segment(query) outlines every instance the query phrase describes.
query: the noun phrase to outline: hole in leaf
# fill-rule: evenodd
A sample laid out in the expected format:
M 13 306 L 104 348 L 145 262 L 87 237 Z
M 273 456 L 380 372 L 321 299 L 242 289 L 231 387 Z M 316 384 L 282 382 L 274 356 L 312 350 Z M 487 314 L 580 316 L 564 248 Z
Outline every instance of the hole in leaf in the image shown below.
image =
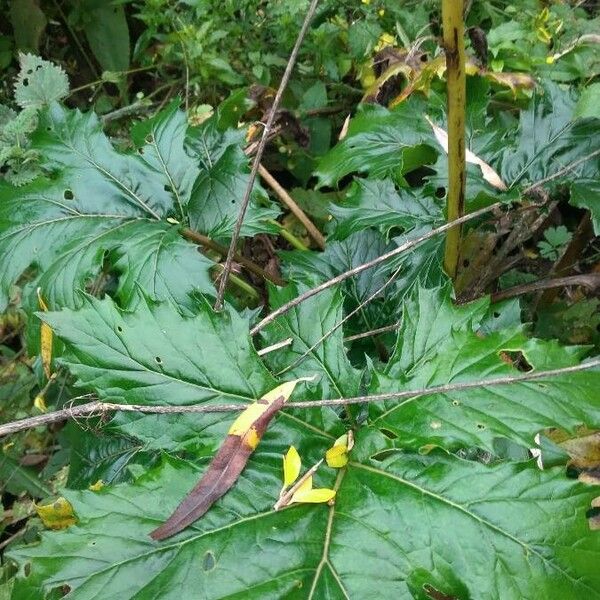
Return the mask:
M 235 205 L 235 199 L 232 199 L 231 202 L 232 205 Z
M 443 187 L 438 187 L 435 192 L 435 196 L 440 199 L 445 197 L 446 193 L 446 189 Z
M 145 148 L 141 147 L 138 149 L 138 153 L 141 155 L 145 154 L 144 153 L 144 149 Z
M 496 311 L 492 313 L 494 318 L 498 318 L 500 317 L 500 313 Z
M 207 551 L 203 557 L 202 566 L 203 570 L 206 572 L 213 570 L 215 568 L 216 562 L 214 554 L 211 551 Z
M 37 71 L 41 70 L 42 69 L 42 65 L 37 65 L 35 69 Z
M 398 437 L 394 432 L 388 429 L 382 428 L 384 429 L 380 429 L 381 433 L 382 433 L 388 438 L 392 440 L 397 439 Z
M 154 136 L 150 133 L 145 136 L 145 139 L 146 143 L 151 144 L 154 142 Z
M 33 72 L 33 70 L 32 69 L 28 69 L 27 72 L 27 74 L 32 74 Z
M 52 132 L 52 128 L 51 126 L 47 126 L 46 129 L 46 131 L 50 132 L 51 130 Z
M 173 190 L 171 186 L 166 184 L 165 186 L 164 184 L 164 191 L 168 192 L 172 192 Z
M 158 364 L 162 364 L 162 359 L 158 356 L 156 356 L 155 359 Z
M 29 81 L 28 78 L 25 78 L 23 81 L 23 86 L 26 87 L 29 85 Z
M 460 402 L 457 400 L 453 400 L 452 403 L 453 407 L 454 405 L 455 407 L 460 405 Z
M 63 194 L 64 199 L 67 200 L 73 200 L 74 196 L 72 190 L 68 189 L 66 189 Z
M 117 326 L 117 330 L 120 334 L 121 333 L 123 332 L 123 328 L 119 325 Z
M 31 565 L 30 563 L 26 563 L 24 566 L 24 573 L 27 578 L 30 574 L 31 570 Z
M 477 427 L 478 430 L 485 430 L 486 428 L 486 426 L 485 425 L 481 423 L 477 423 L 476 427 Z
M 518 370 L 522 372 L 529 372 L 534 368 L 530 365 L 521 351 L 500 351 L 498 354 L 499 358 L 504 362 L 510 364 Z
M 389 450 L 384 450 L 376 453 L 370 456 L 371 459 L 374 460 L 378 461 L 382 461 L 400 451 L 396 449 L 387 449 Z

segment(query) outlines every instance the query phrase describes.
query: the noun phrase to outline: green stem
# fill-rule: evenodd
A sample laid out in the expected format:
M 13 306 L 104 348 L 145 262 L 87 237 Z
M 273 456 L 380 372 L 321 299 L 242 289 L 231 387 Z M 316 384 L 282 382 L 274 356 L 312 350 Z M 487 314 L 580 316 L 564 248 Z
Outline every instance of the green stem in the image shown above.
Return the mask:
M 284 227 L 280 223 L 273 219 L 269 219 L 268 222 L 273 225 L 279 228 L 280 235 L 285 239 L 295 248 L 302 251 L 308 251 L 309 249 L 302 241 L 295 236 Z
M 256 300 L 260 300 L 260 294 L 248 283 L 240 277 L 234 274 L 229 273 L 229 282 L 235 285 L 240 289 L 246 293 L 252 298 Z M 225 268 L 219 262 L 215 265 L 222 273 Z
M 447 206 L 447 222 L 452 221 L 464 215 L 465 188 L 466 182 L 465 157 L 465 106 L 466 102 L 465 79 L 465 59 L 463 14 L 464 0 L 442 0 L 443 41 L 446 57 L 448 124 L 448 183 Z M 461 240 L 461 227 L 454 227 L 448 231 L 446 239 L 444 265 L 449 276 L 455 279 L 459 263 Z

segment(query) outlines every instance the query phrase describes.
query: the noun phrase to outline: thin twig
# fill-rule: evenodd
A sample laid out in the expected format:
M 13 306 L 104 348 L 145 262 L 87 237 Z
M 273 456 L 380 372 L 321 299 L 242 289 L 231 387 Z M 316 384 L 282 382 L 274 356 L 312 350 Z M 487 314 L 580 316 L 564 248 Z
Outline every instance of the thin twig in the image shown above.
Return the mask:
M 586 287 L 592 290 L 600 287 L 600 273 L 594 273 L 590 274 L 585 274 L 549 279 L 544 279 L 512 287 L 490 295 L 492 303 L 498 302 L 504 300 L 518 296 L 543 290 L 576 285 Z
M 231 269 L 237 244 L 244 218 L 250 199 L 251 194 L 270 131 L 272 127 L 284 92 L 286 88 L 299 52 L 300 47 L 303 41 L 318 4 L 318 0 L 312 0 L 288 62 L 271 108 L 255 155 L 247 186 L 243 197 L 224 266 L 223 274 L 220 281 L 216 300 L 214 306 L 215 310 L 221 310 L 228 276 Z
M 291 345 L 293 341 L 292 336 L 286 339 L 259 350 L 257 352 L 258 356 L 262 356 L 287 346 Z
M 394 249 L 372 260 L 357 266 L 317 286 L 306 291 L 269 314 L 250 330 L 250 335 L 255 335 L 278 317 L 309 298 L 325 290 L 330 288 L 347 279 L 384 262 L 389 259 L 413 248 L 423 242 L 454 227 L 500 208 L 503 204 L 499 202 L 452 221 L 445 224 L 401 245 Z
M 5 424 L 0 426 L 0 437 L 21 431 L 70 419 L 97 417 L 113 411 L 132 412 L 146 414 L 175 414 L 240 412 L 246 408 L 248 404 L 228 404 L 212 405 L 208 404 L 181 406 L 158 406 L 117 404 L 97 401 L 71 407 Z M 437 394 L 530 381 L 573 373 L 600 367 L 600 359 L 595 359 L 586 363 L 562 368 L 536 372 L 535 371 L 513 376 L 468 382 L 448 384 L 416 390 L 408 390 L 372 395 L 324 400 L 299 401 L 290 403 L 287 407 L 293 409 L 308 409 L 387 401 L 386 400 L 415 398 Z
M 393 331 L 400 327 L 402 321 L 399 321 L 393 324 L 385 326 L 365 332 L 346 337 L 344 339 L 345 342 L 349 342 L 389 332 Z
M 142 100 L 115 110 L 105 114 L 101 118 L 102 124 L 105 125 L 116 120 L 151 110 L 153 106 L 153 104 L 146 101 Z
M 273 507 L 275 511 L 277 511 L 287 506 L 290 502 L 293 496 L 304 484 L 309 478 L 313 476 L 323 462 L 323 459 L 321 459 L 302 475 L 292 486 L 288 491 L 282 490 L 279 498 Z
M 323 251 L 325 248 L 325 238 L 304 212 L 289 194 L 269 172 L 265 167 L 259 164 L 258 172 L 262 178 L 303 225 L 311 237 Z
M 581 164 L 600 154 L 600 148 L 566 166 L 555 173 L 525 188 L 522 192 L 523 194 L 527 194 L 536 189 L 553 180 L 558 178 L 572 170 Z

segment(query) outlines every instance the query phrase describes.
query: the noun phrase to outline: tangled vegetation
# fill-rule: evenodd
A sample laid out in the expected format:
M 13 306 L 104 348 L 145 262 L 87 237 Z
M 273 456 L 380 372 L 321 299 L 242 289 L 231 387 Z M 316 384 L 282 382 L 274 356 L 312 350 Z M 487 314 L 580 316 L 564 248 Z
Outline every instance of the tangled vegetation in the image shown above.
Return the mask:
M 477 0 L 463 2 L 465 57 L 460 37 L 451 49 L 446 14 L 437 0 L 287 1 L 97 0 L 3 0 L 0 33 L 0 365 L 0 599 L 291 599 L 394 598 L 424 600 L 600 598 L 600 491 L 600 35 L 600 14 L 595 1 Z M 464 92 L 457 121 L 448 118 L 448 107 Z

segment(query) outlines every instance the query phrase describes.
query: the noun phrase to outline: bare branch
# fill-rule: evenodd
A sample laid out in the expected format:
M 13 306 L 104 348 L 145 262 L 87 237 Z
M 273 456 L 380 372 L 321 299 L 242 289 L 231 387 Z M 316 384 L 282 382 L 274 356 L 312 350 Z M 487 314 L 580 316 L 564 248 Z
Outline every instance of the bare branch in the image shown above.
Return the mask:
M 108 413 L 117 411 L 147 414 L 182 414 L 239 412 L 246 408 L 247 404 L 238 404 L 171 406 L 160 406 L 116 404 L 98 401 L 83 404 L 5 424 L 0 426 L 0 437 L 21 431 L 70 419 L 98 417 Z M 396 399 L 416 399 L 420 397 L 463 390 L 496 386 L 531 381 L 578 372 L 600 367 L 600 359 L 595 359 L 588 362 L 573 366 L 543 371 L 526 373 L 507 377 L 477 380 L 470 382 L 443 385 L 417 390 L 410 390 L 372 395 L 326 400 L 299 401 L 290 403 L 287 408 L 298 409 L 306 409 L 378 402 Z
M 295 201 L 271 174 L 261 165 L 259 165 L 259 174 L 272 189 L 281 200 L 304 226 L 311 237 L 322 250 L 325 249 L 325 239 L 321 233 Z
M 527 194 L 551 181 L 560 177 L 587 161 L 596 156 L 600 155 L 600 148 L 566 166 L 555 173 L 529 186 L 522 191 L 523 194 Z
M 242 201 L 230 244 L 219 285 L 216 302 L 214 306 L 215 310 L 221 310 L 223 303 L 223 299 L 236 248 L 244 218 L 249 202 L 254 183 L 258 172 L 269 134 L 274 122 L 284 92 L 286 88 L 303 41 L 318 4 L 318 0 L 312 0 L 292 51 L 268 116 L 254 159 L 248 182 Z
M 493 303 L 536 291 L 576 285 L 587 287 L 588 289 L 593 290 L 600 287 L 600 273 L 593 273 L 591 274 L 583 274 L 557 278 L 551 279 L 544 279 L 509 288 L 495 293 L 490 296 Z

